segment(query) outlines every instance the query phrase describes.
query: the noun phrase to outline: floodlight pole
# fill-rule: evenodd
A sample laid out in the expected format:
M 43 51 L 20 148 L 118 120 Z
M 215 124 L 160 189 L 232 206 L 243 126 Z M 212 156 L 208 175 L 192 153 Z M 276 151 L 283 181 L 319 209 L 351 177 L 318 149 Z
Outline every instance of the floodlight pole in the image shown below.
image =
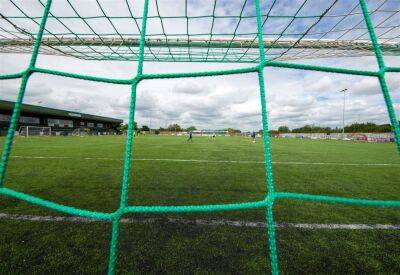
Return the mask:
M 340 91 L 338 91 L 343 93 L 343 104 L 342 121 L 342 139 L 344 139 L 345 129 L 344 130 L 345 126 L 345 100 L 346 92 L 348 89 L 346 88 L 344 89 Z

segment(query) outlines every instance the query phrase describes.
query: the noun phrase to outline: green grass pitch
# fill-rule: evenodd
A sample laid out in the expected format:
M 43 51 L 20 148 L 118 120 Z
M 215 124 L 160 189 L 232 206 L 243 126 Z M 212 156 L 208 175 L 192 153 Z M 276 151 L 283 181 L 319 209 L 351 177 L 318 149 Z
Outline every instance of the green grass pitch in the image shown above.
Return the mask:
M 263 146 L 261 138 L 254 144 L 247 137 L 219 137 L 214 141 L 207 137 L 194 137 L 193 142 L 187 142 L 186 137 L 156 136 L 135 136 L 131 179 L 128 203 L 132 205 L 176 205 L 245 202 L 264 199 L 266 192 Z M 158 217 L 155 223 L 122 224 L 117 273 L 268 273 L 269 267 L 266 228 L 199 225 L 165 222 L 167 217 L 191 219 L 257 221 L 265 221 L 264 210 L 157 215 L 129 215 L 139 219 Z M 120 191 L 125 137 L 120 136 L 82 137 L 36 137 L 15 139 L 5 182 L 5 187 L 67 205 L 85 209 L 110 212 L 118 208 Z M 394 144 L 363 143 L 344 141 L 285 139 L 271 139 L 274 178 L 277 191 L 389 200 L 397 200 L 400 195 L 400 161 Z M 111 225 L 107 223 L 88 223 L 0 220 L 0 273 L 53 273 L 62 270 L 66 273 L 106 273 Z M 279 261 L 282 273 L 400 273 L 400 230 L 339 230 L 280 227 L 277 231 Z M 399 209 L 354 206 L 287 200 L 279 200 L 275 206 L 275 222 L 280 223 L 370 224 L 400 224 Z M 1 196 L 0 213 L 57 216 L 67 215 Z

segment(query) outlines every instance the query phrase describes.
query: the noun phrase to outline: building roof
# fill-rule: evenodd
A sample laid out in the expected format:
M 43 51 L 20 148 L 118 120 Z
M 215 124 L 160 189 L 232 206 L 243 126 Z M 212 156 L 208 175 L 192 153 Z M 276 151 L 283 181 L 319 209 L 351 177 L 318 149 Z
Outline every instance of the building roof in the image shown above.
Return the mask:
M 21 112 L 43 115 L 55 116 L 69 118 L 77 119 L 95 121 L 93 122 L 116 123 L 120 124 L 124 120 L 113 118 L 100 116 L 81 113 L 73 111 L 64 110 L 45 107 L 27 104 L 22 104 L 21 108 Z M 11 111 L 13 110 L 15 102 L 3 100 L 0 100 L 0 109 Z

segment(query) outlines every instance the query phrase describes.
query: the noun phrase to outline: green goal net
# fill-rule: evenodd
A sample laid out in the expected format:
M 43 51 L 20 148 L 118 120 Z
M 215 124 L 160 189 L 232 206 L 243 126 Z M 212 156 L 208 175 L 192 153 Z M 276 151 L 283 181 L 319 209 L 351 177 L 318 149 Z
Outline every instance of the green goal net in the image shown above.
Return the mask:
M 366 1 L 319 1 L 303 0 L 289 5 L 288 1 L 278 0 L 204 1 L 210 4 L 206 9 L 203 1 L 177 1 L 145 0 L 141 3 L 126 0 L 104 2 L 99 0 L 89 2 L 38 0 L 25 2 L 13 0 L 3 0 L 0 9 L 0 53 L 31 53 L 29 65 L 23 72 L 0 75 L 0 80 L 17 79 L 21 81 L 2 155 L 0 170 L 0 194 L 66 213 L 96 219 L 112 221 L 112 230 L 109 255 L 108 274 L 114 274 L 116 265 L 119 230 L 121 217 L 129 213 L 170 213 L 220 211 L 228 211 L 258 208 L 265 208 L 267 224 L 271 270 L 273 274 L 279 274 L 278 253 L 276 243 L 273 210 L 275 201 L 283 199 L 308 200 L 321 202 L 383 207 L 400 207 L 400 200 L 377 200 L 357 198 L 348 198 L 275 191 L 268 130 L 267 109 L 264 75 L 265 68 L 274 67 L 374 77 L 378 79 L 389 117 L 397 148 L 400 154 L 400 129 L 385 77 L 386 73 L 400 73 L 400 67 L 387 66 L 384 56 L 400 56 L 400 6 L 398 0 Z M 127 204 L 131 162 L 133 155 L 133 136 L 137 86 L 142 80 L 193 77 L 207 77 L 247 73 L 257 73 L 261 106 L 267 193 L 264 200 L 240 203 L 203 205 L 161 206 L 133 206 Z M 131 86 L 128 128 L 119 208 L 111 213 L 98 212 L 79 209 L 49 201 L 4 187 L 3 184 L 23 99 L 29 78 L 36 73 L 54 75 L 76 79 Z M 38 54 L 59 55 L 89 60 L 107 60 L 138 61 L 137 71 L 128 79 L 119 79 L 77 74 L 37 67 Z M 148 74 L 143 71 L 144 61 L 165 62 L 211 62 L 244 63 L 249 65 L 236 69 L 210 71 Z M 378 70 L 365 70 L 295 63 L 288 61 L 335 57 L 376 56 Z M 231 12 L 220 12 L 223 5 Z

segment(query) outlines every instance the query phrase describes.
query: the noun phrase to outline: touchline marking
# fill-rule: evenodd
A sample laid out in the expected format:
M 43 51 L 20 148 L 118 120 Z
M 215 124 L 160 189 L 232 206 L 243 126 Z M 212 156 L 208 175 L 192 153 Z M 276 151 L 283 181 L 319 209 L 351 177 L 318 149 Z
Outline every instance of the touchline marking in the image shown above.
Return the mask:
M 162 218 L 122 218 L 120 223 L 133 224 L 146 224 L 163 223 L 182 224 L 193 225 L 216 226 L 246 227 L 255 228 L 262 228 L 267 227 L 267 223 L 265 222 L 229 220 L 221 219 L 194 219 L 172 218 L 164 217 Z M 339 229 L 356 230 L 400 230 L 400 224 L 326 224 L 304 223 L 275 223 L 275 228 L 288 228 L 311 229 L 322 229 L 335 230 Z M 93 219 L 82 217 L 52 216 L 23 215 L 15 214 L 0 213 L 0 219 L 49 222 L 66 222 L 89 223 L 103 223 L 107 221 Z
M 149 161 L 172 162 L 187 162 L 210 163 L 227 163 L 260 164 L 264 164 L 264 161 L 242 160 L 212 160 L 190 159 L 173 159 L 167 158 L 163 159 L 159 158 L 132 158 L 133 161 Z M 273 161 L 272 164 L 295 165 L 325 165 L 348 166 L 400 166 L 400 163 L 346 163 L 324 162 L 295 162 Z M 80 157 L 82 158 L 75 157 L 49 156 L 10 156 L 11 158 L 22 159 L 67 159 L 100 160 L 119 161 L 123 161 L 123 158 L 92 157 Z

